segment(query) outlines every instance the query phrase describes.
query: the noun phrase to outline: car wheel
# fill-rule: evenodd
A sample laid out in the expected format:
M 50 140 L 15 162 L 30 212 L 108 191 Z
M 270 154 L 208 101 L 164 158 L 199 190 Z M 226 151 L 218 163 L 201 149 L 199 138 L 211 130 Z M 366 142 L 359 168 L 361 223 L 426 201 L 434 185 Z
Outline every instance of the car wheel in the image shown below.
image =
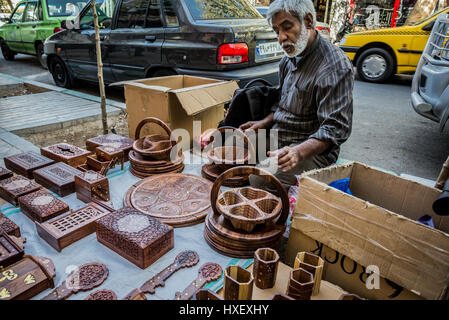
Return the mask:
M 2 41 L 0 45 L 1 47 L 2 54 L 5 60 L 9 60 L 10 61 L 14 60 L 15 52 L 11 50 L 10 49 L 7 45 L 5 41 Z
M 50 70 L 55 83 L 57 86 L 66 88 L 70 89 L 72 86 L 72 78 L 66 67 L 64 63 L 61 59 L 57 58 L 53 58 L 51 62 L 51 66 Z
M 383 49 L 379 48 L 371 48 L 364 51 L 357 60 L 357 72 L 361 79 L 368 82 L 372 82 L 379 83 L 384 82 L 390 78 L 394 73 L 394 61 L 390 53 Z
M 37 58 L 39 62 L 44 69 L 46 69 L 46 67 L 44 63 L 42 55 L 44 54 L 44 48 L 43 43 L 39 42 L 36 47 L 36 50 Z

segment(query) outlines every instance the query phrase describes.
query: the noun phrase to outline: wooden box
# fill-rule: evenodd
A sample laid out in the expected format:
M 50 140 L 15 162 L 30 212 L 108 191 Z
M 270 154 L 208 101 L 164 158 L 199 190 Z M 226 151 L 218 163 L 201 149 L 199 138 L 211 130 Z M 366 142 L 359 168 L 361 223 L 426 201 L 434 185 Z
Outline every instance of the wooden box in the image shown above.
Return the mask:
M 33 180 L 33 171 L 46 166 L 53 164 L 55 161 L 44 156 L 33 152 L 26 152 L 24 153 L 18 154 L 4 158 L 5 166 L 9 169 L 16 173 L 26 177 Z
M 0 213 L 0 231 L 2 231 L 2 230 L 9 235 L 15 236 L 16 237 L 20 237 L 21 235 L 19 226 L 16 225 L 13 221 L 8 218 L 1 212 Z
M 9 170 L 2 167 L 0 167 L 0 180 L 3 180 L 9 178 L 13 176 L 13 173 Z
M 115 160 L 120 161 L 123 157 L 124 159 L 124 153 L 122 149 L 113 147 L 111 146 L 100 146 L 95 149 L 95 153 L 96 153 L 98 159 L 103 159 L 107 161 Z
M 60 143 L 46 147 L 40 149 L 41 154 L 45 156 L 58 162 L 62 162 L 67 164 L 73 167 L 77 167 L 77 166 L 85 163 L 87 156 L 91 154 L 91 152 L 81 148 L 65 143 Z
M 130 150 L 132 150 L 132 146 L 134 142 L 134 140 L 130 138 L 118 135 L 111 133 L 109 134 L 93 138 L 86 140 L 86 147 L 88 151 L 95 152 L 96 147 L 103 146 L 109 146 L 117 149 L 121 149 L 124 154 L 124 160 L 125 162 L 129 160 L 128 155 Z
M 5 278 L 0 283 L 0 301 L 5 300 L 26 300 L 31 298 L 49 288 L 54 288 L 54 283 L 53 279 L 56 274 L 53 262 L 49 258 L 35 256 L 25 255 L 23 259 L 6 268 L 0 270 L 0 274 Z
M 108 179 L 104 176 L 94 171 L 90 170 L 91 171 L 84 172 L 76 176 L 75 177 L 75 186 L 76 194 L 78 199 L 84 202 L 90 202 L 93 198 L 99 199 L 103 201 L 109 201 L 110 199 L 109 186 Z
M 130 207 L 125 207 L 101 218 L 96 221 L 96 231 L 98 241 L 111 249 L 141 268 L 145 269 L 167 252 L 174 247 L 174 235 L 173 228 L 161 222 Z
M 86 164 L 92 170 L 99 172 L 103 170 L 109 166 L 110 162 L 111 161 L 101 159 L 96 155 L 95 154 L 87 157 Z
M 18 261 L 23 258 L 24 252 L 23 245 L 19 245 L 13 238 L 7 235 L 4 231 L 0 230 L 0 268 L 4 268 Z M 1 275 L 0 273 L 0 284 L 1 282 Z
M 26 195 L 18 198 L 18 200 L 21 211 L 29 218 L 34 221 L 43 222 L 53 218 L 60 215 L 65 212 L 69 211 L 69 206 L 61 200 L 55 197 L 45 189 L 42 189 L 35 192 Z
M 70 194 L 75 192 L 75 186 L 74 177 L 83 172 L 81 171 L 61 162 L 59 162 L 52 165 L 34 171 L 34 175 L 35 181 L 50 190 L 54 192 L 63 197 Z
M 8 179 L 0 180 L 0 197 L 9 202 L 15 206 L 18 206 L 18 199 L 19 197 L 38 190 L 42 187 L 38 184 L 32 181 L 25 177 L 18 175 L 20 176 L 14 176 Z
M 98 219 L 112 212 L 94 203 L 89 203 L 88 205 L 76 211 L 72 211 L 68 214 L 64 215 L 42 223 L 35 222 L 38 234 L 43 239 L 51 246 L 59 252 L 64 248 L 94 232 L 95 232 L 95 226 L 94 222 Z

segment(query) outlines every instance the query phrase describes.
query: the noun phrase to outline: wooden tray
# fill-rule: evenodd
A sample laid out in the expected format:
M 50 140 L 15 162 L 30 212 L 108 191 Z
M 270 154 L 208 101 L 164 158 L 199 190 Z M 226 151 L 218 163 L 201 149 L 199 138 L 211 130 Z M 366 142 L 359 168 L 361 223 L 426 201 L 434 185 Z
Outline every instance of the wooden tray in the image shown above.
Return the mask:
M 26 152 L 4 158 L 5 166 L 9 169 L 16 173 L 26 177 L 33 180 L 33 171 L 46 166 L 53 164 L 55 161 L 44 156 L 33 152 Z
M 143 178 L 159 174 L 181 172 L 184 167 L 183 160 L 184 162 L 184 157 L 180 152 L 180 156 L 173 162 L 168 161 L 164 160 L 152 161 L 145 160 L 141 155 L 137 153 L 132 150 L 129 154 L 130 164 L 130 172 L 134 175 L 138 177 Z
M 215 182 L 219 175 L 220 175 L 226 170 L 222 170 L 220 166 L 213 164 L 205 164 L 202 168 L 201 173 L 203 178 L 207 179 L 212 182 Z M 225 181 L 224 181 L 222 185 L 228 187 L 241 187 L 246 186 L 249 184 L 249 180 L 248 176 L 235 176 L 231 178 L 230 178 Z
M 116 148 L 120 148 L 124 154 L 124 160 L 125 162 L 129 160 L 128 155 L 129 151 L 131 151 L 134 140 L 130 138 L 111 133 L 93 138 L 86 140 L 86 148 L 88 151 L 95 152 L 95 149 L 100 146 L 108 146 Z
M 36 222 L 36 226 L 37 232 L 42 239 L 43 239 L 51 246 L 59 252 L 64 248 L 94 232 L 95 232 L 95 221 L 112 212 L 94 203 L 89 203 L 88 205 L 76 211 L 72 211 L 68 214 L 63 216 L 57 217 L 51 220 L 41 223 Z
M 0 197 L 7 201 L 15 206 L 18 206 L 18 199 L 19 197 L 38 190 L 42 187 L 41 186 L 25 177 L 18 175 L 20 176 L 14 176 L 8 179 L 0 180 Z
M 62 162 L 76 168 L 77 166 L 85 163 L 87 156 L 91 154 L 91 152 L 87 150 L 65 143 L 60 143 L 46 147 L 41 147 L 40 151 L 42 155 L 54 160 L 58 162 Z
M 0 213 L 0 231 L 2 231 L 2 230 L 9 235 L 15 236 L 16 237 L 20 237 L 21 235 L 20 228 L 11 220 L 7 217 L 1 212 Z
M 13 173 L 9 170 L 2 167 L 0 167 L 0 180 L 3 180 L 9 178 L 13 176 Z
M 35 181 L 50 190 L 54 192 L 63 197 L 75 192 L 75 183 L 74 176 L 83 173 L 81 171 L 61 162 L 59 162 L 52 165 L 39 169 L 34 172 Z
M 42 189 L 18 198 L 19 205 L 22 212 L 24 214 L 33 221 L 42 222 L 49 220 L 69 210 L 69 206 L 61 200 L 55 197 L 45 189 Z
M 24 255 L 23 259 L 6 268 L 0 270 L 0 275 L 5 277 L 4 281 L 0 282 L 0 301 L 5 300 L 26 300 L 31 298 L 49 288 L 54 288 L 54 283 L 53 278 L 56 276 L 54 264 L 50 259 L 44 257 Z
M 98 241 L 131 262 L 144 269 L 149 266 L 163 255 L 174 247 L 174 235 L 173 228 L 131 207 L 124 207 L 99 219 L 95 222 Z
M 124 199 L 124 206 L 133 207 L 141 212 L 159 220 L 174 227 L 179 227 L 191 225 L 202 222 L 207 214 L 212 212 L 209 195 L 212 187 L 212 183 L 200 177 L 189 174 L 175 174 L 171 173 L 149 177 L 133 185 L 126 193 Z

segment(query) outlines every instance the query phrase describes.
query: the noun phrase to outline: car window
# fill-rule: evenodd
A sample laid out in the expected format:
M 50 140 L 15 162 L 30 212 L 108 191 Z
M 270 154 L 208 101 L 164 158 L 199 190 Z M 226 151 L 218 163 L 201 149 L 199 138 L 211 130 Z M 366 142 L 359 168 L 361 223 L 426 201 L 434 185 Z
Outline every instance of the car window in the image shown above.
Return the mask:
M 39 20 L 38 15 L 38 9 L 37 2 L 28 2 L 24 15 L 24 22 L 30 22 L 37 21 Z
M 25 10 L 26 4 L 27 3 L 21 3 L 16 9 L 14 13 L 11 18 L 11 22 L 16 23 L 21 22 L 22 20 L 23 14 Z
M 147 19 L 146 26 L 151 28 L 155 28 L 162 27 L 161 13 L 160 2 L 159 0 L 150 0 L 149 5 Z
M 115 0 L 105 0 L 101 1 L 96 0 L 96 5 L 95 5 L 98 17 L 99 27 L 102 29 L 106 28 L 110 28 L 114 11 L 115 5 Z M 91 6 L 80 18 L 80 29 L 94 29 L 94 20 Z
M 73 16 L 78 15 L 81 11 L 86 5 L 86 4 L 91 2 L 88 0 L 47 0 L 48 15 L 51 17 Z M 104 1 L 95 1 L 101 3 Z
M 262 19 L 263 17 L 256 9 L 253 5 L 249 4 L 246 0 L 227 0 L 226 2 L 221 0 L 185 0 L 191 14 L 195 20 L 236 19 Z
M 148 0 L 123 0 L 120 7 L 117 24 L 117 28 L 145 28 L 145 17 L 148 4 Z
M 170 0 L 164 0 L 164 10 L 167 27 L 178 27 L 179 25 L 179 21 L 172 3 Z

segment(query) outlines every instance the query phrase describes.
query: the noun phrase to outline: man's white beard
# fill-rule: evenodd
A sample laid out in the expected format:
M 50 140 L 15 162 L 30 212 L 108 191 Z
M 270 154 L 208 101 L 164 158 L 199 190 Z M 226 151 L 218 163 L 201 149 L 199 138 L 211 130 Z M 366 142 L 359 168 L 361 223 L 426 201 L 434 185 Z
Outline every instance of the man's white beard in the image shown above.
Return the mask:
M 294 46 L 295 49 L 293 53 L 289 54 L 284 50 L 285 54 L 290 58 L 296 57 L 297 56 L 301 54 L 305 49 L 307 45 L 308 41 L 308 30 L 305 25 L 304 22 L 301 27 L 301 32 L 299 37 L 296 42 L 292 43 L 292 42 L 287 41 L 282 44 L 283 48 L 286 45 L 290 45 Z

